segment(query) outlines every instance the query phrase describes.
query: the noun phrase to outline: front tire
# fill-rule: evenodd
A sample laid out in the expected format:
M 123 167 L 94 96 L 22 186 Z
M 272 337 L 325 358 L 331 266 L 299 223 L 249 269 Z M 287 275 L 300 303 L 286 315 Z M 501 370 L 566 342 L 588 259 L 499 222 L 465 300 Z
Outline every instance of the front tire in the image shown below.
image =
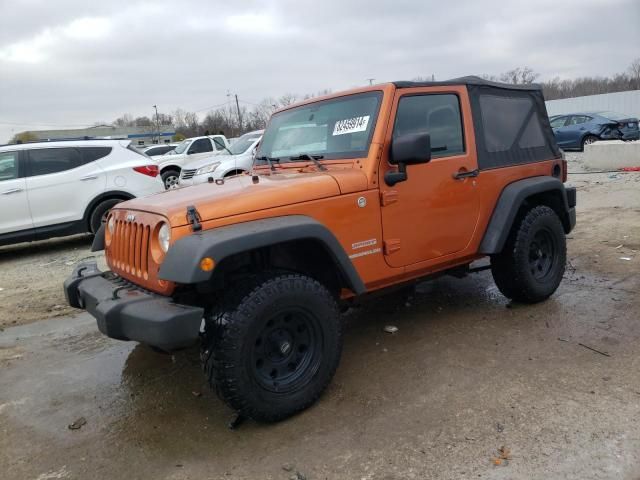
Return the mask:
M 161 175 L 162 180 L 164 184 L 166 190 L 178 188 L 180 173 L 180 171 L 172 169 L 164 171 Z
M 491 268 L 494 280 L 498 288 L 507 298 L 524 303 L 535 303 L 545 300 L 556 291 L 564 275 L 566 260 L 566 240 L 562 224 L 555 211 L 546 206 L 537 206 L 528 211 L 515 223 L 502 252 L 491 259 Z
M 203 366 L 208 380 L 221 399 L 240 414 L 258 421 L 273 422 L 287 418 L 307 408 L 317 400 L 330 382 L 338 365 L 342 348 L 342 327 L 335 299 L 324 286 L 314 279 L 300 274 L 272 273 L 250 279 L 220 302 L 220 306 L 207 314 L 202 354 Z

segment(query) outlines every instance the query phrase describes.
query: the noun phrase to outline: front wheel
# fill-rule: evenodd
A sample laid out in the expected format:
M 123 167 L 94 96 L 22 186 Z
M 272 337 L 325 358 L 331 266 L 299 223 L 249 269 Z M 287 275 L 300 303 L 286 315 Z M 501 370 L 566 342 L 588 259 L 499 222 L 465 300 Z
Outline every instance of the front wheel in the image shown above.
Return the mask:
M 163 172 L 161 176 L 163 182 L 166 190 L 178 188 L 179 183 L 180 171 L 171 169 Z
M 555 211 L 546 206 L 537 206 L 528 211 L 515 223 L 502 252 L 491 259 L 491 268 L 494 280 L 500 291 L 508 298 L 525 303 L 536 303 L 544 300 L 554 293 L 560 284 L 565 270 L 566 258 L 566 242 L 564 230 L 561 222 Z
M 335 299 L 324 286 L 312 278 L 300 274 L 273 273 L 249 279 L 219 303 L 221 305 L 207 315 L 203 340 L 202 358 L 207 379 L 223 401 L 242 415 L 258 421 L 271 422 L 282 420 L 307 408 L 317 400 L 330 382 L 339 362 L 342 346 L 342 328 Z

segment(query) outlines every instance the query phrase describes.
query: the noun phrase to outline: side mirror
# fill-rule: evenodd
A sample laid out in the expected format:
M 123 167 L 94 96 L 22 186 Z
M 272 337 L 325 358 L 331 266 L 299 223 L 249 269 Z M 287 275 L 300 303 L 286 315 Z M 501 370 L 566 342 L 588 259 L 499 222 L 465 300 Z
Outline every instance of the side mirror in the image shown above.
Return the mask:
M 397 137 L 392 140 L 389 158 L 389 162 L 393 165 L 398 165 L 398 171 L 391 171 L 386 173 L 384 178 L 387 185 L 392 186 L 402 181 L 406 181 L 408 177 L 406 169 L 408 165 L 427 163 L 431 160 L 431 146 L 430 135 L 427 133 L 417 133 L 413 134 L 408 134 Z

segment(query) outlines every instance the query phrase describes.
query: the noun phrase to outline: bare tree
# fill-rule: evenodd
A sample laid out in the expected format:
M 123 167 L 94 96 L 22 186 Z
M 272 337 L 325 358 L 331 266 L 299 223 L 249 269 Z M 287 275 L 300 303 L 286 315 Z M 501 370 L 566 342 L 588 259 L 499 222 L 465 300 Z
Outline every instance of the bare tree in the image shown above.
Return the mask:
M 517 67 L 513 69 L 503 73 L 500 76 L 500 80 L 506 83 L 517 84 L 532 84 L 539 76 L 539 74 L 529 67 L 526 66 L 522 67 Z

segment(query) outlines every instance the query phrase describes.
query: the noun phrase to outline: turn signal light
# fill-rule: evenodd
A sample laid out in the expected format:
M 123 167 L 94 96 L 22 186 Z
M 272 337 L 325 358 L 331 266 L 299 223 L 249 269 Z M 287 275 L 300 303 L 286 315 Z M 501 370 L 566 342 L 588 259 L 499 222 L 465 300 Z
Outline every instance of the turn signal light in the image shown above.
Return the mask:
M 133 170 L 139 173 L 153 177 L 156 177 L 159 173 L 159 169 L 157 165 L 145 165 L 147 166 L 134 167 Z
M 205 257 L 201 259 L 200 263 L 200 267 L 202 271 L 208 272 L 212 271 L 215 265 L 215 263 L 213 259 L 209 257 Z

